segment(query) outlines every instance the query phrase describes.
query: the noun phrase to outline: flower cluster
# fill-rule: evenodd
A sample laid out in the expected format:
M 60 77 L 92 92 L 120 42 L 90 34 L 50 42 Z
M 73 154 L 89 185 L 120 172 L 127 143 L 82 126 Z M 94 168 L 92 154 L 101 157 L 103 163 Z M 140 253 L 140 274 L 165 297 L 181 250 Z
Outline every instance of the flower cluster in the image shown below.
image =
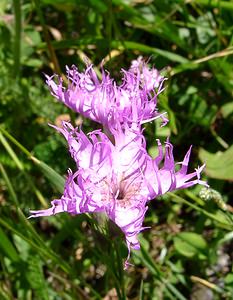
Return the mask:
M 110 77 L 109 73 L 102 70 L 102 81 L 99 80 L 94 70 L 92 65 L 88 66 L 85 72 L 78 72 L 77 67 L 66 68 L 68 83 L 68 87 L 63 87 L 63 78 L 53 75 L 52 77 L 46 76 L 46 81 L 50 89 L 53 96 L 73 110 L 88 118 L 101 124 L 111 132 L 117 130 L 116 125 L 119 121 L 122 128 L 127 124 L 134 127 L 155 119 L 161 117 L 163 121 L 164 126 L 168 121 L 163 114 L 159 114 L 156 107 L 158 94 L 162 92 L 162 88 L 165 78 L 155 69 L 150 70 L 140 57 L 137 61 L 133 61 L 129 70 L 122 70 L 123 77 L 122 84 L 118 86 L 116 82 Z
M 67 141 L 70 153 L 77 166 L 77 170 L 73 172 L 69 169 L 62 198 L 51 201 L 52 207 L 46 210 L 31 211 L 31 217 L 48 216 L 63 212 L 67 212 L 74 215 L 82 213 L 103 212 L 121 229 L 125 236 L 129 252 L 125 266 L 127 266 L 131 248 L 140 249 L 138 234 L 144 229 L 143 224 L 144 217 L 148 208 L 147 203 L 160 195 L 173 190 L 189 187 L 198 183 L 203 185 L 207 184 L 200 180 L 200 174 L 204 167 L 198 168 L 193 173 L 187 173 L 191 147 L 186 154 L 177 172 L 173 154 L 173 147 L 168 139 L 164 146 L 165 150 L 157 139 L 158 155 L 154 160 L 147 152 L 145 139 L 143 133 L 142 124 L 155 119 L 161 117 L 164 125 L 168 120 L 158 112 L 156 107 L 158 94 L 162 91 L 163 78 L 156 69 L 149 69 L 141 57 L 133 62 L 129 70 L 122 70 L 123 75 L 122 84 L 118 86 L 106 71 L 102 71 L 102 81 L 99 80 L 92 66 L 88 66 L 85 72 L 78 72 L 77 67 L 67 68 L 68 88 L 64 87 L 60 77 L 57 82 L 53 77 L 47 77 L 47 83 L 55 97 L 73 110 L 103 125 L 106 133 L 100 130 L 93 131 L 86 135 L 80 127 L 74 128 L 70 123 L 64 122 L 62 128 L 52 126 L 64 136 Z

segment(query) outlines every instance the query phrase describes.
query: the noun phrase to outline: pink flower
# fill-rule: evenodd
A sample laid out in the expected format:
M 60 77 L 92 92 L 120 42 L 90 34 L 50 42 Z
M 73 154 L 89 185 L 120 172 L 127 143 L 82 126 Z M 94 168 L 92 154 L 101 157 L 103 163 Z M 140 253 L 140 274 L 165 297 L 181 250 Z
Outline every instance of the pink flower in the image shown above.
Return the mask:
M 84 72 L 79 72 L 77 68 L 73 65 L 71 69 L 67 67 L 67 71 L 68 87 L 64 87 L 62 78 L 55 75 L 51 77 L 46 76 L 48 85 L 53 96 L 73 110 L 90 119 L 102 124 L 103 126 L 111 131 L 115 129 L 116 121 L 120 122 L 121 126 L 134 124 L 138 125 L 161 117 L 163 121 L 164 126 L 168 121 L 163 114 L 158 113 L 157 108 L 157 95 L 163 91 L 162 85 L 165 79 L 156 69 L 149 69 L 146 63 L 140 58 L 136 61 L 133 61 L 129 71 L 122 69 L 123 78 L 120 86 L 115 82 L 106 71 L 102 70 L 102 80 L 99 80 L 91 64 L 89 65 Z
M 141 85 L 144 85 L 148 91 L 151 91 L 162 87 L 161 83 L 163 83 L 163 82 L 166 78 L 163 77 L 158 70 L 154 68 L 150 69 L 149 70 L 148 66 L 145 61 L 144 61 L 142 56 L 139 56 L 135 61 L 134 59 L 131 63 L 131 66 L 129 70 L 131 72 L 135 72 L 133 73 L 138 74 L 139 71 L 140 77 Z M 161 88 L 160 93 L 164 90 L 162 89 Z
M 179 171 L 175 171 L 175 165 L 173 155 L 173 146 L 167 141 L 165 145 L 165 154 L 159 140 L 157 141 L 159 152 L 158 156 L 154 160 L 149 156 L 146 150 L 146 143 L 141 131 L 135 131 L 126 125 L 124 127 L 124 132 L 120 127 L 113 133 L 114 141 L 113 142 L 102 132 L 98 130 L 85 135 L 80 128 L 73 128 L 71 124 L 63 122 L 63 128 L 54 127 L 64 135 L 68 143 L 70 152 L 72 157 L 76 163 L 77 169 L 74 173 L 69 169 L 65 186 L 64 193 L 60 199 L 52 201 L 52 207 L 46 210 L 31 211 L 31 217 L 49 216 L 62 212 L 67 212 L 74 215 L 83 213 L 104 212 L 116 225 L 120 227 L 125 236 L 129 252 L 125 265 L 127 266 L 131 248 L 139 250 L 140 246 L 138 239 L 138 234 L 144 229 L 143 224 L 144 217 L 147 210 L 147 202 L 169 191 L 188 187 L 198 183 L 206 186 L 206 183 L 200 180 L 200 174 L 204 167 L 199 168 L 191 174 L 187 174 L 188 165 L 191 147 L 181 163 L 181 167 Z

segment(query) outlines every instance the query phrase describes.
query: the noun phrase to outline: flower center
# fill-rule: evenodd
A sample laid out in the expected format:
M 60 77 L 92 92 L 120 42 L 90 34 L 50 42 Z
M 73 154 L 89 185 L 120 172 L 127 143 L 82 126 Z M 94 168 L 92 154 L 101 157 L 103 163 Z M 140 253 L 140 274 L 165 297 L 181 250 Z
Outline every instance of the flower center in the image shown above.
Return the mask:
M 116 194 L 116 200 L 122 201 L 123 199 L 124 201 L 125 196 L 125 192 L 123 190 L 119 190 Z
M 101 180 L 99 187 L 102 200 L 103 201 L 107 203 L 115 200 L 118 206 L 126 208 L 134 204 L 135 199 L 139 196 L 141 188 L 141 181 L 131 180 L 131 182 L 122 179 L 122 180 L 117 181 L 113 180 L 112 182 L 109 180 L 105 178 L 102 182 Z

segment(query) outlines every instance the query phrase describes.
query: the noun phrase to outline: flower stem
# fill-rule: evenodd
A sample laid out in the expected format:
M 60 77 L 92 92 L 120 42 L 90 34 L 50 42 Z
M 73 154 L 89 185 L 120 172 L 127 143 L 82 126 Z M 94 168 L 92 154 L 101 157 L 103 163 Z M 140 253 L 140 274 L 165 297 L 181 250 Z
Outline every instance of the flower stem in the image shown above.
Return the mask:
M 58 74 L 61 74 L 61 72 L 58 60 L 54 49 L 51 42 L 48 29 L 40 6 L 40 0 L 34 0 L 34 1 L 39 19 L 41 24 L 44 36 L 45 41 L 47 45 L 48 53 L 53 64 L 54 71 Z

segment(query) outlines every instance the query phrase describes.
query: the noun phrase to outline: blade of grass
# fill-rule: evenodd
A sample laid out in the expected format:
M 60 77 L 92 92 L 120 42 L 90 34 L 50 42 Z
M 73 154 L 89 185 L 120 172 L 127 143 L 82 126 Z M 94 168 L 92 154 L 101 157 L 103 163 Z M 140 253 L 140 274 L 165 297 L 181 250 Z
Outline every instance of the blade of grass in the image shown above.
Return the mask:
M 119 242 L 115 241 L 114 242 L 113 244 L 116 252 L 116 257 L 117 265 L 118 265 L 117 269 L 119 276 L 119 284 L 121 291 L 121 299 L 124 300 L 126 299 L 125 288 L 124 271 L 122 265 L 122 260 L 120 248 L 121 244 Z
M 144 299 L 143 292 L 143 288 L 144 284 L 143 280 L 141 280 L 140 287 L 139 296 L 139 300 L 143 300 Z
M 30 156 L 31 160 L 40 168 L 45 175 L 50 181 L 57 190 L 58 191 L 61 193 L 63 193 L 64 189 L 65 181 L 64 177 L 63 177 L 60 175 L 49 166 L 43 162 L 39 160 L 33 156 Z
M 183 296 L 175 286 L 168 281 L 169 280 L 164 279 L 163 281 L 166 285 L 167 288 L 172 292 L 175 297 L 176 295 L 176 299 L 183 300 L 187 300 L 187 298 Z
M 193 61 L 194 64 L 198 64 L 211 60 L 221 57 L 228 56 L 233 54 L 233 47 L 229 47 L 225 49 L 214 53 L 209 55 Z
M 190 198 L 191 199 L 195 201 L 198 205 L 203 206 L 205 205 L 205 201 L 196 196 L 196 195 L 189 190 L 184 190 L 184 194 Z
M 35 157 L 21 144 L 9 133 L 2 127 L 0 127 L 0 130 L 13 144 L 19 148 L 22 152 L 26 154 L 26 156 L 36 164 L 57 190 L 61 193 L 63 193 L 65 179 L 59 174 L 46 164 Z M 17 157 L 11 149 L 12 148 L 8 147 L 11 154 L 17 159 Z M 3 137 L 5 145 L 6 143 L 8 144 Z M 3 136 L 0 132 L 0 137 Z M 19 163 L 18 162 L 19 166 L 21 165 L 20 161 Z M 48 204 L 44 205 L 47 206 L 47 205 Z
M 107 243 L 110 250 L 107 252 L 105 251 L 103 256 L 103 252 L 101 248 L 102 247 L 96 247 L 94 250 L 94 254 L 98 259 L 98 260 L 102 262 L 107 266 L 108 272 L 108 276 L 111 275 L 111 279 L 113 280 L 114 286 L 116 290 L 118 299 L 121 300 L 125 300 L 125 293 L 124 286 L 122 287 L 124 284 L 123 276 L 124 274 L 122 261 L 123 261 L 120 254 L 120 250 L 117 250 L 118 247 L 120 247 L 120 244 L 117 245 L 116 242 L 112 243 L 107 237 L 106 239 L 106 243 Z M 90 217 L 90 220 L 92 224 L 92 225 L 97 221 L 93 219 L 95 218 Z M 99 231 L 98 227 L 99 228 L 97 223 L 96 231 L 97 229 L 97 234 Z M 95 234 L 95 231 L 92 232 Z
M 185 50 L 185 44 L 183 40 L 179 36 L 177 33 L 176 28 L 171 22 L 165 22 L 165 20 L 171 16 L 182 7 L 178 5 L 175 5 L 174 9 L 167 13 L 165 17 L 158 14 L 154 9 L 152 13 L 156 14 L 156 19 L 148 21 L 144 14 L 137 9 L 131 5 L 122 0 L 113 0 L 114 5 L 120 5 L 121 9 L 118 14 L 118 19 L 126 20 L 134 27 L 145 31 L 158 37 L 173 43 L 174 43 Z
M 139 51 L 146 54 L 150 55 L 154 54 L 159 55 L 168 59 L 168 60 L 185 64 L 186 63 L 190 63 L 188 59 L 182 56 L 169 51 L 153 47 L 147 45 L 132 41 L 124 41 L 124 42 L 116 40 L 112 40 L 110 45 L 112 50 L 114 49 L 112 48 L 119 50 L 126 50 L 124 49 Z M 105 39 L 97 38 L 84 38 L 82 39 L 78 39 L 58 41 L 53 41 L 52 44 L 55 49 L 62 49 L 71 48 L 76 49 L 81 47 L 82 49 L 87 47 L 88 45 L 93 44 L 97 45 L 97 46 L 102 48 L 104 47 L 109 48 Z M 41 50 L 46 50 L 46 43 L 42 43 L 37 46 Z
M 14 69 L 14 75 L 16 78 L 19 77 L 20 71 L 20 65 L 21 47 L 21 30 L 22 26 L 21 21 L 21 5 L 20 0 L 13 0 L 14 13 L 15 17 L 15 27 L 14 46 L 13 52 L 14 54 L 14 66 L 13 71 Z
M 172 76 L 173 76 L 179 73 L 183 72 L 187 70 L 194 70 L 198 68 L 201 64 L 206 62 L 209 61 L 220 58 L 221 57 L 226 57 L 233 54 L 233 47 L 229 47 L 225 49 L 209 55 L 200 58 L 192 61 L 182 63 L 179 65 L 173 68 L 172 69 L 169 75 Z
M 21 144 L 9 133 L 7 133 L 9 132 L 5 130 L 1 124 L 0 129 L 0 131 L 14 144 L 23 152 L 28 156 L 30 157 L 31 155 L 30 151 L 29 151 Z
M 220 8 L 228 10 L 233 10 L 233 3 L 230 1 L 210 0 L 212 1 L 208 0 L 194 0 L 196 1 L 192 1 L 190 2 L 195 2 L 200 5 L 211 6 L 209 7 L 216 8 Z
M 19 202 L 18 203 L 18 199 L 13 187 L 5 169 L 1 163 L 0 164 L 0 170 L 2 174 L 3 178 L 4 179 L 6 184 L 8 188 L 9 193 L 15 205 L 18 206 Z
M 13 296 L 8 294 L 7 293 L 5 290 L 4 291 L 0 285 L 0 295 L 2 300 L 12 300 L 13 298 Z
M 17 210 L 20 219 L 26 230 L 29 230 L 33 239 L 36 239 L 36 243 L 40 245 L 43 249 L 45 247 L 45 243 L 37 233 L 31 224 L 24 215 L 20 208 L 18 207 Z M 0 227 L 0 239 L 2 242 L 1 241 L 0 245 L 12 261 L 14 261 L 18 260 L 18 256 L 13 246 L 10 242 L 6 235 L 4 233 Z M 18 206 L 18 199 L 17 198 L 16 193 L 15 193 L 8 176 L 2 164 L 0 164 L 0 169 L 8 187 L 9 192 L 14 200 L 16 207 Z
M 196 276 L 192 276 L 190 277 L 191 281 L 192 281 L 196 283 L 200 283 L 200 284 L 209 288 L 213 290 L 218 293 L 223 294 L 224 290 L 216 285 L 216 284 L 210 282 L 202 278 Z
M 10 224 L 9 225 L 9 220 L 4 220 L 2 217 L 0 220 L 0 224 L 12 232 L 17 235 L 24 240 L 33 248 L 38 251 L 38 254 L 44 259 L 45 257 L 52 260 L 55 263 L 64 271 L 68 274 L 72 274 L 73 272 L 71 267 L 65 262 L 55 253 L 49 248 L 48 248 L 44 242 L 43 247 L 39 245 L 35 242 L 27 237 L 22 233 Z
M 93 298 L 90 298 L 90 296 L 75 283 L 64 278 L 64 276 L 60 276 L 59 274 L 48 271 L 48 272 L 52 277 L 56 278 L 56 279 L 64 284 L 71 285 L 73 289 L 77 290 L 81 297 L 79 298 L 82 299 L 89 300 L 93 299 Z M 96 298 L 94 298 L 94 299 L 98 300 L 102 300 L 103 299 L 101 295 L 96 291 L 90 283 L 84 282 L 83 283 L 82 278 L 79 278 L 81 284 L 82 282 L 83 286 L 88 287 L 93 294 Z
M 18 158 L 14 151 L 5 138 L 1 132 L 0 133 L 0 141 L 8 153 L 11 158 L 12 158 L 16 165 L 19 169 L 23 173 L 32 189 L 40 202 L 44 207 L 47 207 L 47 203 L 40 191 L 37 189 L 30 177 L 25 171 L 24 166 Z
M 19 256 L 15 248 L 5 233 L 0 226 L 0 238 L 1 244 L 0 242 L 0 247 L 8 258 L 14 262 L 19 261 Z
M 166 193 L 171 196 L 172 201 L 174 201 L 178 203 L 183 203 L 198 211 L 202 213 L 211 219 L 218 222 L 223 228 L 230 230 L 232 230 L 233 226 L 233 225 L 226 221 L 226 222 L 224 222 L 217 217 L 217 216 L 194 204 L 179 196 L 174 193 L 170 192 Z M 226 220 L 226 218 L 224 219 Z
M 174 299 L 174 295 L 177 299 L 182 300 L 187 300 L 177 289 L 174 285 L 172 285 L 165 277 L 164 279 L 164 274 L 156 265 L 153 260 L 148 253 L 144 248 L 142 244 L 141 246 L 141 254 L 135 251 L 134 254 L 135 255 L 142 260 L 142 261 L 147 267 L 156 279 L 165 285 L 165 287 L 169 290 L 165 291 L 168 292 L 168 295 L 172 294 L 173 295 L 171 299 Z
M 43 30 L 44 38 L 46 42 L 48 52 L 51 60 L 53 64 L 54 70 L 57 74 L 61 74 L 60 66 L 54 49 L 52 44 L 50 38 L 47 26 L 44 18 L 40 4 L 40 0 L 35 0 L 32 2 L 34 2 L 37 12 L 41 25 Z
M 0 141 L 8 153 L 9 155 L 15 163 L 19 170 L 22 171 L 24 170 L 23 164 L 21 162 L 18 158 L 17 156 L 4 137 L 0 131 Z
M 166 50 L 161 49 L 148 46 L 147 45 L 131 41 L 124 41 L 124 44 L 127 49 L 140 51 L 144 53 L 151 54 L 149 55 L 156 54 L 166 58 L 171 61 L 182 63 L 186 63 L 190 61 L 186 58 L 182 56 Z M 123 47 L 121 42 L 117 41 L 112 41 L 112 47 L 117 47 L 120 51 L 122 48 Z

